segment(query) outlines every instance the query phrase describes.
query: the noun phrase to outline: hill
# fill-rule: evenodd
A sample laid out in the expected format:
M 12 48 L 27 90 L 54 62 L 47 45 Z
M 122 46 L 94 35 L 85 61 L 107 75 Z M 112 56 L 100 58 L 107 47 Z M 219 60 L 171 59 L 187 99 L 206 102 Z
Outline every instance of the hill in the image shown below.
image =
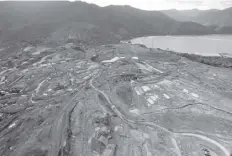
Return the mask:
M 200 10 L 196 9 L 188 10 L 174 10 L 176 9 L 168 10 L 161 11 L 170 17 L 178 21 L 190 21 L 199 23 L 199 24 L 211 26 L 214 25 L 214 26 L 225 27 L 232 26 L 232 17 L 231 19 L 232 13 L 232 7 L 222 10 L 213 9 L 209 10 Z
M 183 21 L 181 22 L 188 21 L 193 21 L 193 19 L 194 19 L 203 11 L 197 10 L 199 9 L 185 10 L 180 10 L 173 9 L 169 10 L 162 10 L 163 13 L 172 18 L 178 21 Z
M 0 40 L 5 43 L 25 42 L 29 42 L 35 44 L 46 41 L 47 42 L 64 42 L 69 39 L 73 40 L 84 41 L 91 44 L 97 44 L 117 42 L 122 39 L 128 39 L 140 36 L 153 35 L 186 35 L 207 34 L 212 33 L 212 29 L 193 22 L 179 22 L 158 11 L 145 11 L 133 8 L 129 6 L 116 6 L 100 7 L 96 5 L 82 2 L 76 2 L 72 3 L 66 2 L 0 2 Z
M 228 8 L 224 10 L 214 10 L 204 11 L 202 12 L 193 19 L 194 22 L 197 22 L 204 25 L 216 25 L 220 27 L 231 26 L 232 26 L 232 7 L 230 8 Z

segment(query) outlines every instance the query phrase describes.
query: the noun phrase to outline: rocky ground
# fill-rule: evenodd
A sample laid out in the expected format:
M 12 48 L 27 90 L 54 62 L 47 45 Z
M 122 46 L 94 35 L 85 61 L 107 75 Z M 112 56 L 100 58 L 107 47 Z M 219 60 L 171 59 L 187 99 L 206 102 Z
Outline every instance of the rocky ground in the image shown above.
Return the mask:
M 23 48 L 13 47 L 8 47 L 1 49 L 0 73 L 0 156 L 85 156 L 89 155 L 116 156 L 143 156 L 161 155 L 184 156 L 230 156 L 232 151 L 232 69 L 214 67 L 194 62 L 172 53 L 147 48 L 137 45 L 123 44 L 99 46 L 94 48 L 84 49 L 70 43 L 63 46 L 52 47 L 44 46 L 37 47 L 29 46 Z

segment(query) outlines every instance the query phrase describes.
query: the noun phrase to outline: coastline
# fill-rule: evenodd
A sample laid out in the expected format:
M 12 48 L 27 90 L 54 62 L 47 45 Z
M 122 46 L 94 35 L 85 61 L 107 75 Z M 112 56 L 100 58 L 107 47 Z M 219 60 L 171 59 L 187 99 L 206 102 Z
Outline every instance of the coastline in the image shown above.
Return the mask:
M 232 68 L 232 55 L 228 53 L 224 52 L 218 53 L 218 55 L 209 55 L 209 56 L 201 54 L 193 54 L 184 52 L 180 52 L 167 49 L 161 48 L 153 47 L 153 49 L 156 49 L 161 51 L 173 53 L 179 56 L 184 57 L 192 61 L 209 65 L 217 67 Z M 126 41 L 127 43 L 139 45 L 143 47 L 152 48 L 136 41 L 138 39 L 143 37 L 138 37 L 140 38 L 135 38 L 128 41 L 128 40 Z M 181 37 L 184 35 L 170 35 L 172 36 L 177 36 Z M 200 35 L 203 36 L 211 36 L 212 34 L 208 35 Z M 187 35 L 190 36 L 199 36 L 197 35 Z M 217 35 L 219 34 L 214 34 Z M 152 37 L 151 35 L 150 37 Z M 167 37 L 169 37 L 168 35 Z
M 179 56 L 184 57 L 192 61 L 204 64 L 213 66 L 217 67 L 232 68 L 232 58 L 230 57 L 214 56 L 206 56 L 194 54 L 185 53 L 181 53 L 173 51 L 165 50 L 158 48 L 156 49 L 167 52 L 173 53 Z
M 156 49 L 160 51 L 167 52 L 183 57 L 188 59 L 192 61 L 204 64 L 216 67 L 231 68 L 232 68 L 232 57 L 226 57 L 226 54 L 223 58 L 223 54 L 219 54 L 222 56 L 206 56 L 194 54 L 184 53 L 177 52 L 169 50 L 165 50 L 160 48 L 149 48 L 143 44 L 134 44 L 130 42 L 132 41 L 121 41 L 121 43 L 127 43 L 129 44 L 141 46 L 141 47 L 151 49 Z

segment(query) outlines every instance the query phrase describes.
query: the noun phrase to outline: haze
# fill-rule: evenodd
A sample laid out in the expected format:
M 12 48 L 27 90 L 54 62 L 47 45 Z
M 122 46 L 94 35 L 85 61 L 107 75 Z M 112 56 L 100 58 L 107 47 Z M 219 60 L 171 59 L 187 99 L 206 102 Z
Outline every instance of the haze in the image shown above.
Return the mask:
M 82 0 L 89 3 L 93 3 L 101 6 L 114 5 L 129 5 L 138 8 L 146 10 L 157 10 L 176 9 L 180 10 L 193 9 L 198 9 L 202 10 L 213 9 L 224 9 L 230 7 L 232 7 L 232 0 Z

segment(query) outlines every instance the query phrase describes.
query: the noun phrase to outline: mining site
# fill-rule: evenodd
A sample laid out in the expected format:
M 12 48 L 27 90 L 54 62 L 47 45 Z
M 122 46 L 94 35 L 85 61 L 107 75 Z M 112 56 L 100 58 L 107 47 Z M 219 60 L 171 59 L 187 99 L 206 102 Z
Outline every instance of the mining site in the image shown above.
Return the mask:
M 178 21 L 159 11 L 148 11 L 137 9 L 127 5 L 123 6 L 117 6 L 111 5 L 104 7 L 77 1 L 73 3 L 67 2 L 0 2 L 0 156 L 232 156 L 232 60 L 225 55 L 216 57 L 193 55 L 186 52 L 181 54 L 173 51 L 147 47 L 141 44 L 131 43 L 131 39 L 144 36 L 161 35 L 204 35 L 229 32 L 230 26 L 222 27 L 217 23 L 213 23 L 211 27 L 197 21 Z M 213 10 L 213 16 L 219 22 L 226 19 L 228 25 L 232 15 L 228 10 Z M 219 18 L 223 11 L 226 15 L 230 18 Z M 215 41 L 222 42 L 221 38 Z M 229 38 L 224 42 L 229 43 Z M 214 24 L 219 25 L 219 29 Z M 154 39 L 154 44 L 158 43 Z
M 104 45 L 84 50 L 71 43 L 55 47 L 36 47 L 30 46 L 23 49 L 17 49 L 15 53 L 7 54 L 1 57 L 0 106 L 0 156 L 84 156 L 91 155 L 114 156 L 150 156 L 154 155 L 191 156 L 205 155 L 218 156 L 230 156 L 232 148 L 232 92 L 231 69 L 215 67 L 194 62 L 172 53 L 147 48 L 140 45 L 133 45 L 128 43 Z

